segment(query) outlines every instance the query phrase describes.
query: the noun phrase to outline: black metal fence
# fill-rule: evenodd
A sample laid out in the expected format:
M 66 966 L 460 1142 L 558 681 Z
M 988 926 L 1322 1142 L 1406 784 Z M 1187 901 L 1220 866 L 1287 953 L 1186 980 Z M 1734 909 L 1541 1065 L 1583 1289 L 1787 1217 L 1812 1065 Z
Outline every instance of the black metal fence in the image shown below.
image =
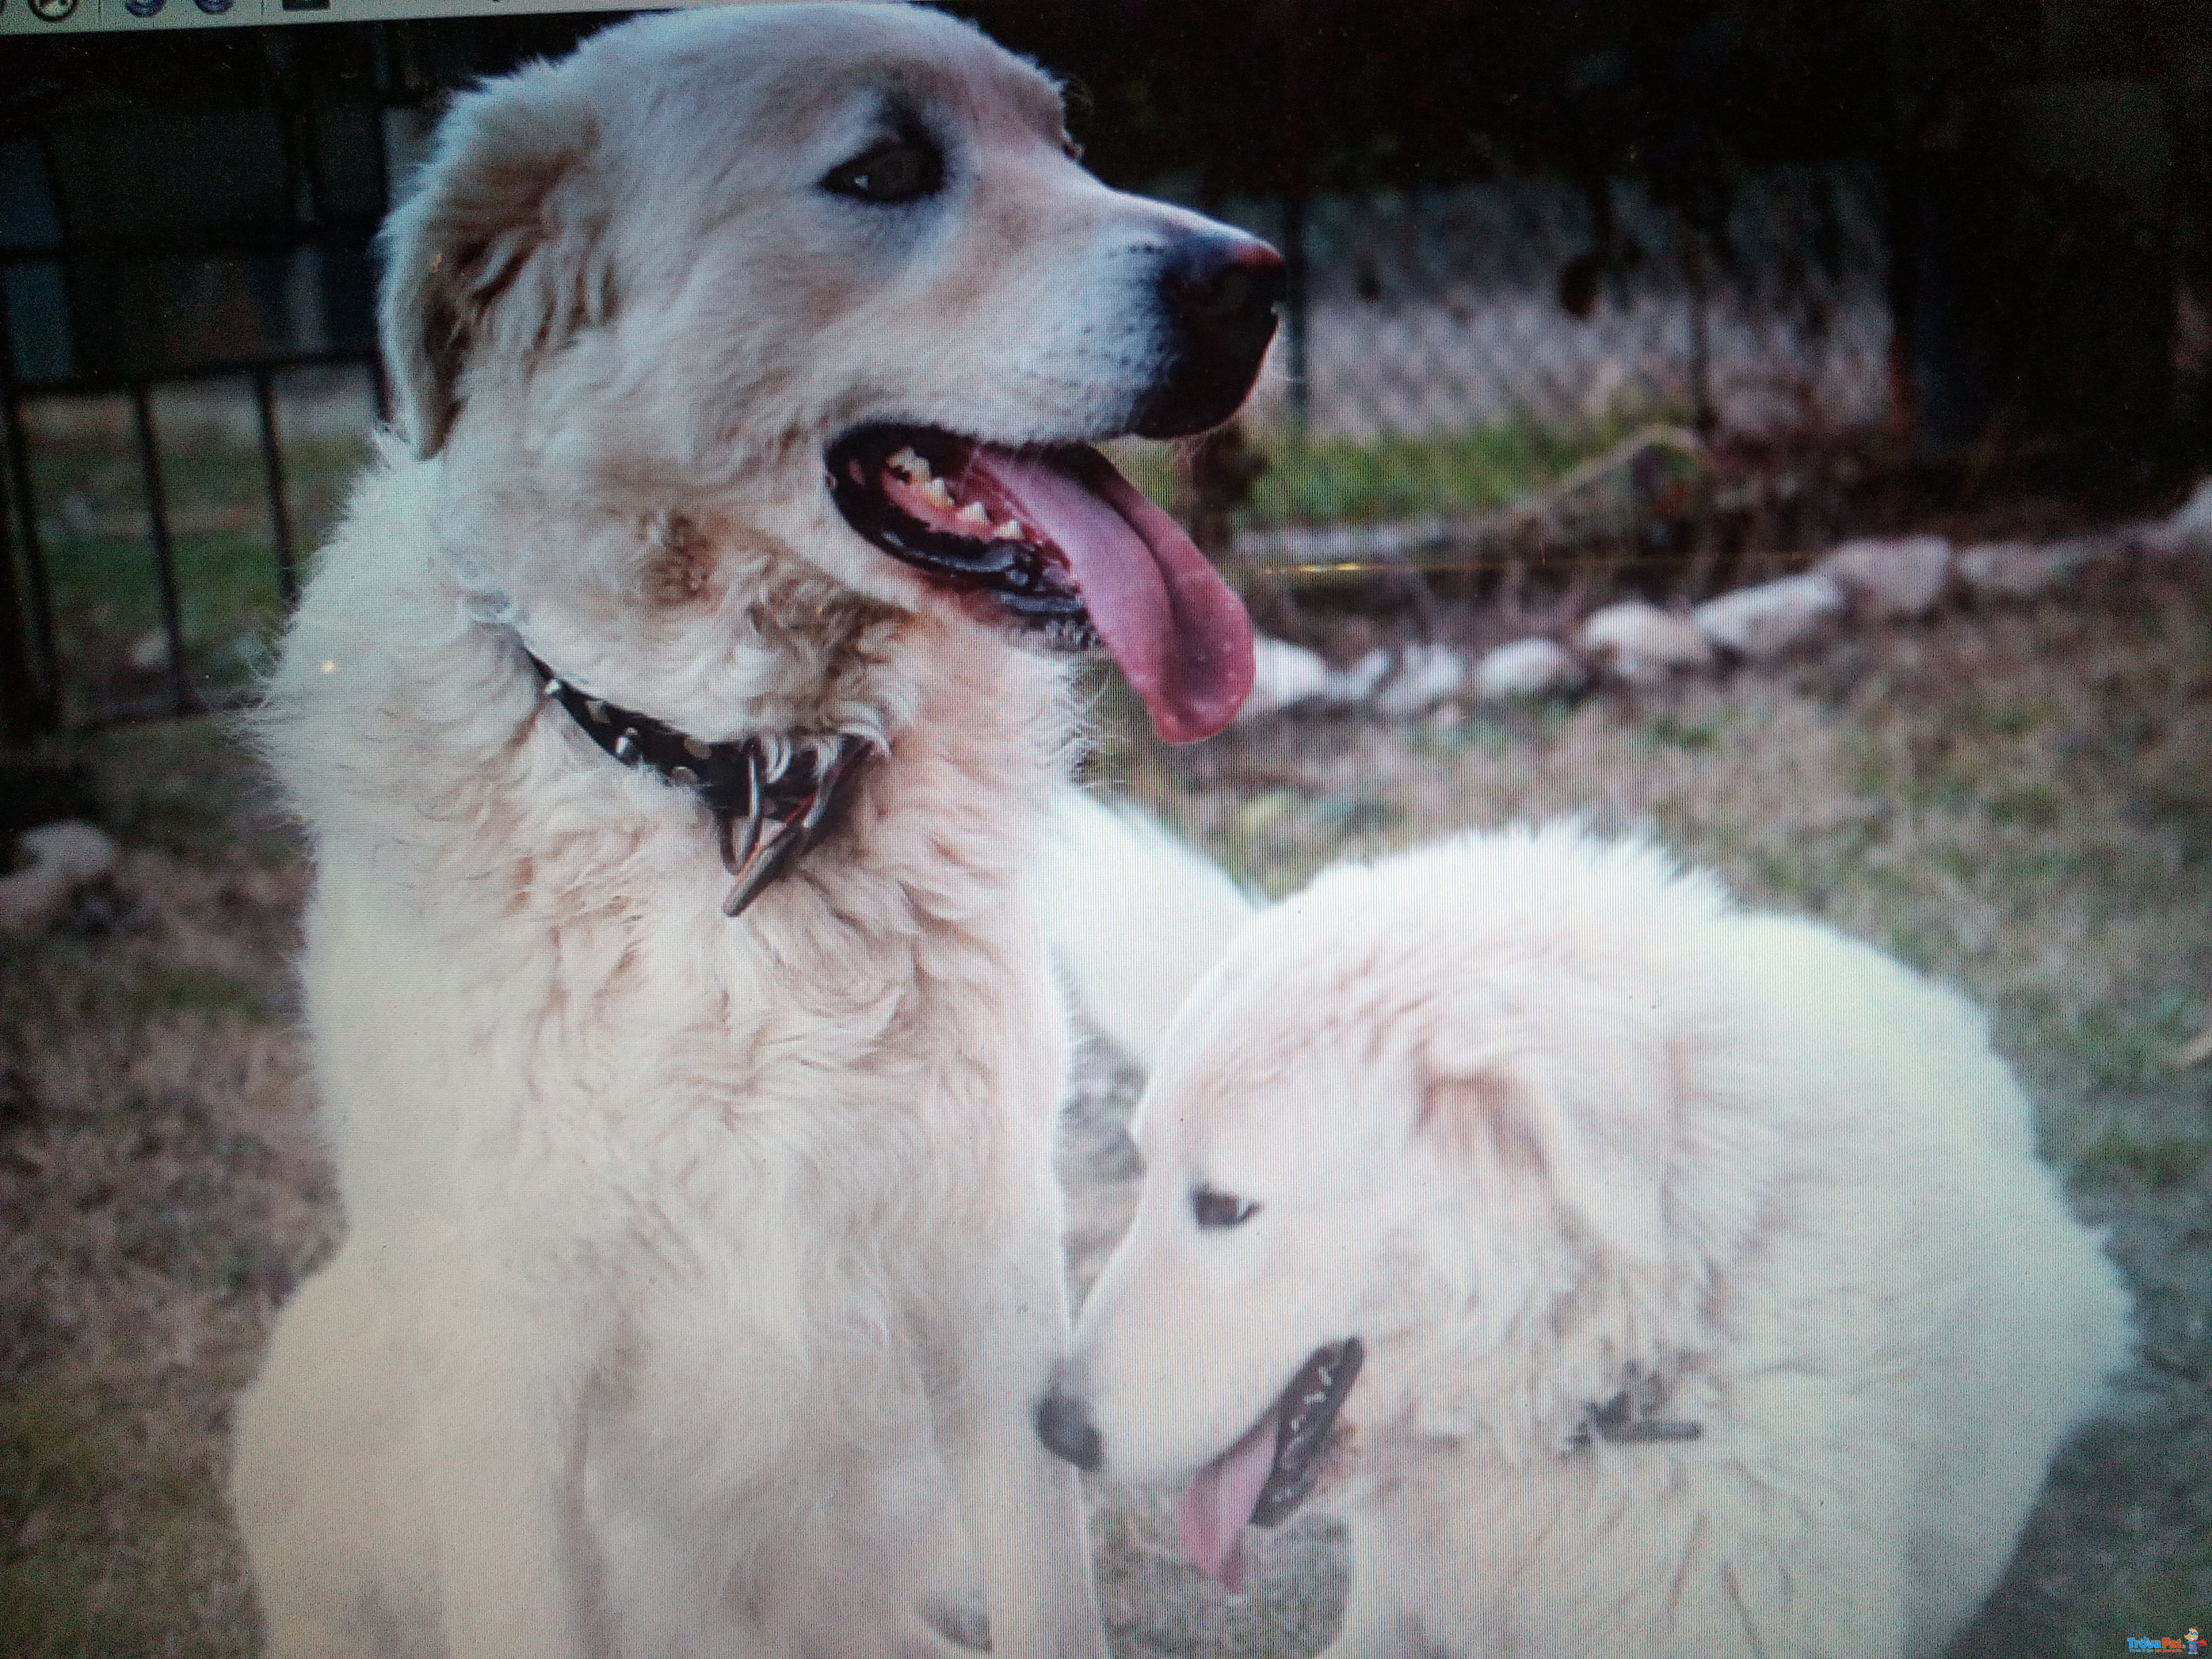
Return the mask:
M 0 388 L 0 427 L 6 449 L 5 512 L 0 512 L 0 647 L 7 668 L 0 690 L 7 735 L 15 740 L 58 728 L 209 711 L 233 703 L 244 684 L 240 677 L 194 673 L 177 551 L 176 509 L 155 414 L 156 400 L 173 389 L 222 388 L 250 413 L 270 581 L 277 605 L 286 610 L 296 600 L 302 560 L 294 493 L 289 483 L 277 391 L 280 381 L 307 370 L 353 370 L 365 380 L 364 414 L 383 418 L 389 403 L 380 362 L 374 350 L 357 349 L 276 355 L 148 375 L 84 378 Z M 141 548 L 157 619 L 132 679 L 73 674 L 58 615 L 53 551 L 66 558 L 86 544 L 119 538 Z M 141 519 L 136 535 L 64 487 L 59 501 L 41 490 L 33 449 L 40 414 L 72 405 L 107 416 L 88 437 L 80 421 L 70 447 L 81 454 L 123 448 L 136 477 L 122 494 L 135 495 Z M 131 655 L 123 638 L 88 641 L 81 636 L 70 644 Z
M 1070 9 L 1007 7 L 988 20 L 1010 40 L 1094 81 L 1099 157 L 1131 175 L 1198 147 L 1182 194 L 1283 243 L 1294 269 L 1291 311 L 1253 422 L 1378 451 L 1516 426 L 1601 442 L 1653 417 L 1723 437 L 1843 438 L 1887 422 L 1970 437 L 2033 400 L 1986 364 L 2045 362 L 2026 301 L 1977 335 L 1972 262 L 1929 227 L 1961 224 L 1909 133 L 1844 120 L 1818 144 L 1720 167 L 1726 125 L 1699 96 L 1657 97 L 1678 78 L 1650 40 L 1642 92 L 1613 99 L 1611 149 L 1590 150 L 1589 98 L 1559 93 L 1546 119 L 1519 118 L 1501 82 L 1468 114 L 1469 76 L 1598 87 L 1620 53 L 1552 41 L 1520 65 L 1461 52 L 1423 61 L 1418 99 L 1316 86 L 1285 45 L 1275 78 L 1252 71 L 1231 33 L 1159 8 L 1145 15 L 1214 52 L 1220 88 L 1244 87 L 1235 131 L 1208 122 L 1209 98 L 1171 99 Z M 173 66 L 117 106 L 81 64 L 58 114 L 0 87 L 0 738 L 222 703 L 249 676 L 199 661 L 237 641 L 230 625 L 194 629 L 194 592 L 258 560 L 273 620 L 290 601 L 314 530 L 299 500 L 308 465 L 319 512 L 385 404 L 370 336 L 373 230 L 426 136 L 441 90 L 609 21 L 605 17 L 465 31 L 398 24 L 254 34 L 203 47 L 229 84 L 194 104 Z M 2175 286 L 2160 240 L 2142 258 L 2085 233 L 2073 241 L 2127 270 L 2146 318 L 2130 360 L 2170 367 Z M 179 508 L 178 488 L 223 470 L 177 443 L 193 419 L 222 426 L 258 495 Z M 2150 85 L 2145 94 L 2065 104 L 2084 132 L 2120 132 L 2142 103 L 2180 137 L 2203 130 L 2200 103 Z M 1477 118 L 1518 135 L 1486 161 L 1435 147 L 1478 138 Z M 2197 200 L 2145 161 L 2130 201 Z M 179 398 L 228 386 L 226 410 L 169 419 Z M 1399 144 L 1390 167 L 1354 167 L 1366 135 Z M 2075 308 L 2094 310 L 2116 283 L 2089 270 Z M 229 563 L 203 570 L 191 550 L 220 534 Z M 2052 240 L 1990 240 L 1984 264 Z M 2014 176 L 1977 160 L 1958 180 Z M 131 604 L 103 599 L 102 583 L 143 590 Z M 2144 371 L 2143 407 L 2160 407 L 2158 375 Z M 327 376 L 344 372 L 356 390 L 333 396 Z M 1403 132 L 1342 124 L 1389 117 Z M 312 396 L 286 387 L 319 372 Z M 1390 45 L 1359 33 L 1361 54 Z
M 374 235 L 426 119 L 431 80 L 387 28 L 307 34 L 261 29 L 222 36 L 11 40 L 8 76 L 0 87 L 0 740 L 20 741 L 58 727 L 198 710 L 231 700 L 246 676 L 197 669 L 188 623 L 208 582 L 266 589 L 265 611 L 278 615 L 296 593 L 304 543 L 288 392 L 304 374 L 362 376 L 361 428 L 384 398 L 373 341 Z M 207 535 L 179 520 L 179 497 L 204 492 L 209 457 L 193 453 L 205 421 L 176 430 L 179 400 L 204 414 L 216 404 L 257 477 L 248 481 L 226 452 L 219 481 L 233 498 L 251 484 L 258 501 L 228 501 L 223 536 L 258 542 L 261 571 L 198 569 Z
M 1274 204 L 1229 210 L 1274 237 L 1302 218 L 1308 283 L 1255 409 L 1254 420 L 1352 441 L 1425 437 L 1517 422 L 1570 432 L 1661 416 L 1724 432 L 1844 432 L 1881 419 L 1887 410 L 1887 321 L 1879 189 L 1866 170 L 1830 169 L 1752 181 L 1717 235 L 1692 229 L 1626 183 L 1613 186 L 1601 213 L 1583 192 L 1539 179 L 1416 194 L 1317 198 L 1296 215 Z M 359 440 L 386 405 L 375 354 L 366 346 L 283 351 L 152 374 L 76 376 L 0 387 L 7 450 L 8 556 L 0 568 L 0 634 L 15 627 L 27 648 L 1 689 L 13 733 L 222 708 L 250 681 L 234 660 L 194 664 L 232 645 L 226 623 L 204 639 L 185 625 L 190 572 L 179 568 L 174 473 L 195 421 L 157 422 L 156 404 L 185 388 L 226 393 L 231 444 L 258 457 L 258 527 L 277 605 L 289 607 L 305 555 L 276 388 L 301 370 L 346 368 L 373 378 L 374 398 L 343 398 Z M 155 600 L 153 627 L 100 624 L 82 562 L 103 556 L 122 570 L 131 540 Z M 246 533 L 235 500 L 225 509 L 234 541 Z M 301 411 L 328 434 L 333 411 Z

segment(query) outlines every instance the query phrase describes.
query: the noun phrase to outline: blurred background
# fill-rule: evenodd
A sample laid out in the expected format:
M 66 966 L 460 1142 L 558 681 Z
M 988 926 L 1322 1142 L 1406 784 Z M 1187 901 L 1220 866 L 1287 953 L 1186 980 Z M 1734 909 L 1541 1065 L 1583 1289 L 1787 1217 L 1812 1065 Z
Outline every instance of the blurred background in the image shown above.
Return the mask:
M 2008 1573 L 1952 1658 L 2102 1659 L 2212 1615 L 2212 9 L 2201 0 L 994 0 L 955 9 L 1067 78 L 1073 127 L 1102 177 L 1249 225 L 1285 249 L 1293 273 L 1282 331 L 1251 409 L 1200 442 L 1116 446 L 1116 459 L 1182 517 L 1244 594 L 1264 636 L 1248 715 L 1207 743 L 1168 750 L 1109 673 L 1091 675 L 1084 781 L 1161 814 L 1260 896 L 1291 892 L 1321 866 L 1474 826 L 1573 814 L 1715 870 L 1745 902 L 1820 917 L 1966 991 L 2037 1101 L 2042 1149 L 2129 1276 L 2142 1339 L 2107 1417 L 2060 1457 Z M 377 232 L 455 88 L 568 46 L 612 13 L 200 27 L 230 0 L 127 0 L 124 32 L 70 33 L 0 1 L 0 1650 L 11 1659 L 254 1654 L 257 1616 L 221 1497 L 232 1400 L 256 1369 L 270 1318 L 343 1227 L 320 1145 L 289 968 L 310 870 L 234 724 L 386 404 L 372 336 Z M 1267 1538 L 1248 1594 L 1224 1598 L 1182 1559 L 1170 1507 L 1144 1493 L 1097 1492 L 1092 1516 L 1109 1636 L 1122 1659 L 1310 1655 L 1329 1641 L 1345 1594 L 1341 1534 L 1309 1514 Z M 1125 1224 L 1137 1165 L 1122 1126 L 1141 1079 L 1101 1041 L 1079 1046 L 1063 1160 L 1079 1291 Z M 265 0 L 266 15 L 337 15 L 325 0 Z
M 1088 161 L 1109 182 L 1186 201 L 1274 239 L 1294 272 L 1282 338 L 1241 450 L 1224 458 L 1136 457 L 1143 479 L 1248 557 L 1354 602 L 1407 595 L 1407 585 L 1307 570 L 1312 544 L 1267 532 L 1319 525 L 1397 526 L 1355 548 L 1468 586 L 1498 560 L 1469 516 L 1516 501 L 1655 422 L 1693 434 L 1698 451 L 1644 456 L 1626 500 L 1550 550 L 1692 566 L 1708 586 L 1744 552 L 1786 554 L 1878 519 L 1900 489 L 1946 507 L 1990 497 L 2019 473 L 2121 507 L 2152 502 L 2203 448 L 2212 327 L 2212 193 L 2203 161 L 2212 104 L 2212 10 L 2191 0 L 1583 0 L 1510 6 L 1412 0 L 1383 12 L 1345 0 L 1006 0 L 957 9 L 1066 76 Z M 570 44 L 605 15 L 437 19 L 193 33 L 8 37 L 0 91 L 0 205 L 7 556 L 0 561 L 0 711 L 13 734 L 222 701 L 244 683 L 381 404 L 372 341 L 376 230 L 452 88 Z

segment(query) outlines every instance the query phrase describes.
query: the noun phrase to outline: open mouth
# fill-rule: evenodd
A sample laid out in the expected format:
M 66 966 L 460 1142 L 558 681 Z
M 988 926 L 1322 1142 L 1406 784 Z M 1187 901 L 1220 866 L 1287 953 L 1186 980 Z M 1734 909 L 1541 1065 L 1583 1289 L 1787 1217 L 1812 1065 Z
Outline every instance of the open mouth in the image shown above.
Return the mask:
M 1199 1569 L 1233 1593 L 1241 1584 L 1243 1569 L 1243 1532 L 1247 1524 L 1272 1528 L 1289 1517 L 1311 1493 L 1341 1407 L 1348 1395 L 1364 1358 L 1364 1346 L 1356 1337 L 1320 1348 L 1309 1357 L 1273 1404 L 1233 1447 L 1201 1469 L 1187 1488 L 1179 1508 L 1179 1528 L 1184 1546 Z
M 1243 605 L 1176 522 L 1135 489 L 1096 450 L 1079 445 L 1009 448 L 933 428 L 882 423 L 843 436 L 827 453 L 828 488 L 842 515 L 865 540 L 960 598 L 969 612 L 1051 650 L 1090 650 L 1103 644 L 1146 702 L 1163 738 L 1190 742 L 1220 731 L 1241 706 L 1252 684 L 1252 632 Z

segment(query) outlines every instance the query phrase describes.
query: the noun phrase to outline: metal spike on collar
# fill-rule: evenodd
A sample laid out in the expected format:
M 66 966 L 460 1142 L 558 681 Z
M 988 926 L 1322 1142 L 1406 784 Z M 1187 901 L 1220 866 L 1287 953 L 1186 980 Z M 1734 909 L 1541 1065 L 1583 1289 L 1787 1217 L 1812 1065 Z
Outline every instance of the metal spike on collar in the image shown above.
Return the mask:
M 733 919 L 741 915 L 757 896 L 781 876 L 795 857 L 811 845 L 833 805 L 844 771 L 851 757 L 852 739 L 841 734 L 832 741 L 829 757 L 821 769 L 815 788 L 803 812 L 781 823 L 766 845 L 761 845 L 763 788 L 757 765 L 749 754 L 749 776 L 753 800 L 741 848 L 732 863 L 730 849 L 724 855 L 738 878 L 722 905 L 724 916 Z
M 740 830 L 740 820 L 733 815 L 719 817 L 718 825 L 721 858 L 726 870 L 733 875 L 741 875 L 752 858 L 759 842 L 765 808 L 765 796 L 757 752 L 749 749 L 744 755 L 749 799 Z M 726 915 L 736 914 L 726 907 Z
M 849 733 L 813 738 L 769 733 L 712 744 L 653 718 L 592 696 L 568 682 L 523 647 L 541 680 L 544 697 L 561 707 L 592 740 L 619 764 L 654 773 L 674 787 L 694 793 L 710 811 L 720 858 L 736 882 L 722 907 L 725 915 L 734 918 L 826 834 L 859 763 L 874 745 Z M 799 764 L 809 755 L 817 763 L 811 769 Z
M 786 822 L 745 868 L 723 903 L 722 911 L 726 918 L 734 919 L 740 915 L 754 899 L 781 874 L 785 867 L 804 841 L 804 833 L 796 820 Z

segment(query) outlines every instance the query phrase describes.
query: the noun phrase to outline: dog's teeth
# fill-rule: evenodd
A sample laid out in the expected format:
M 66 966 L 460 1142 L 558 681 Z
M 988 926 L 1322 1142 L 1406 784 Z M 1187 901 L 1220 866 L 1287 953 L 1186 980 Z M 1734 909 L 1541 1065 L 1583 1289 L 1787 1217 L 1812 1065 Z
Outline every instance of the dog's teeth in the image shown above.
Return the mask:
M 963 522 L 980 526 L 988 525 L 989 521 L 987 509 L 979 502 L 971 501 L 961 508 L 957 516 Z
M 919 482 L 931 477 L 932 471 L 928 463 L 910 447 L 906 447 L 893 453 L 886 465 L 903 474 L 911 481 Z
M 933 505 L 941 509 L 950 510 L 953 504 L 953 499 L 950 491 L 942 480 L 929 477 L 921 486 L 921 495 Z
M 1010 520 L 998 526 L 993 533 L 994 539 L 1013 541 L 1024 539 L 1021 525 L 1016 520 Z

